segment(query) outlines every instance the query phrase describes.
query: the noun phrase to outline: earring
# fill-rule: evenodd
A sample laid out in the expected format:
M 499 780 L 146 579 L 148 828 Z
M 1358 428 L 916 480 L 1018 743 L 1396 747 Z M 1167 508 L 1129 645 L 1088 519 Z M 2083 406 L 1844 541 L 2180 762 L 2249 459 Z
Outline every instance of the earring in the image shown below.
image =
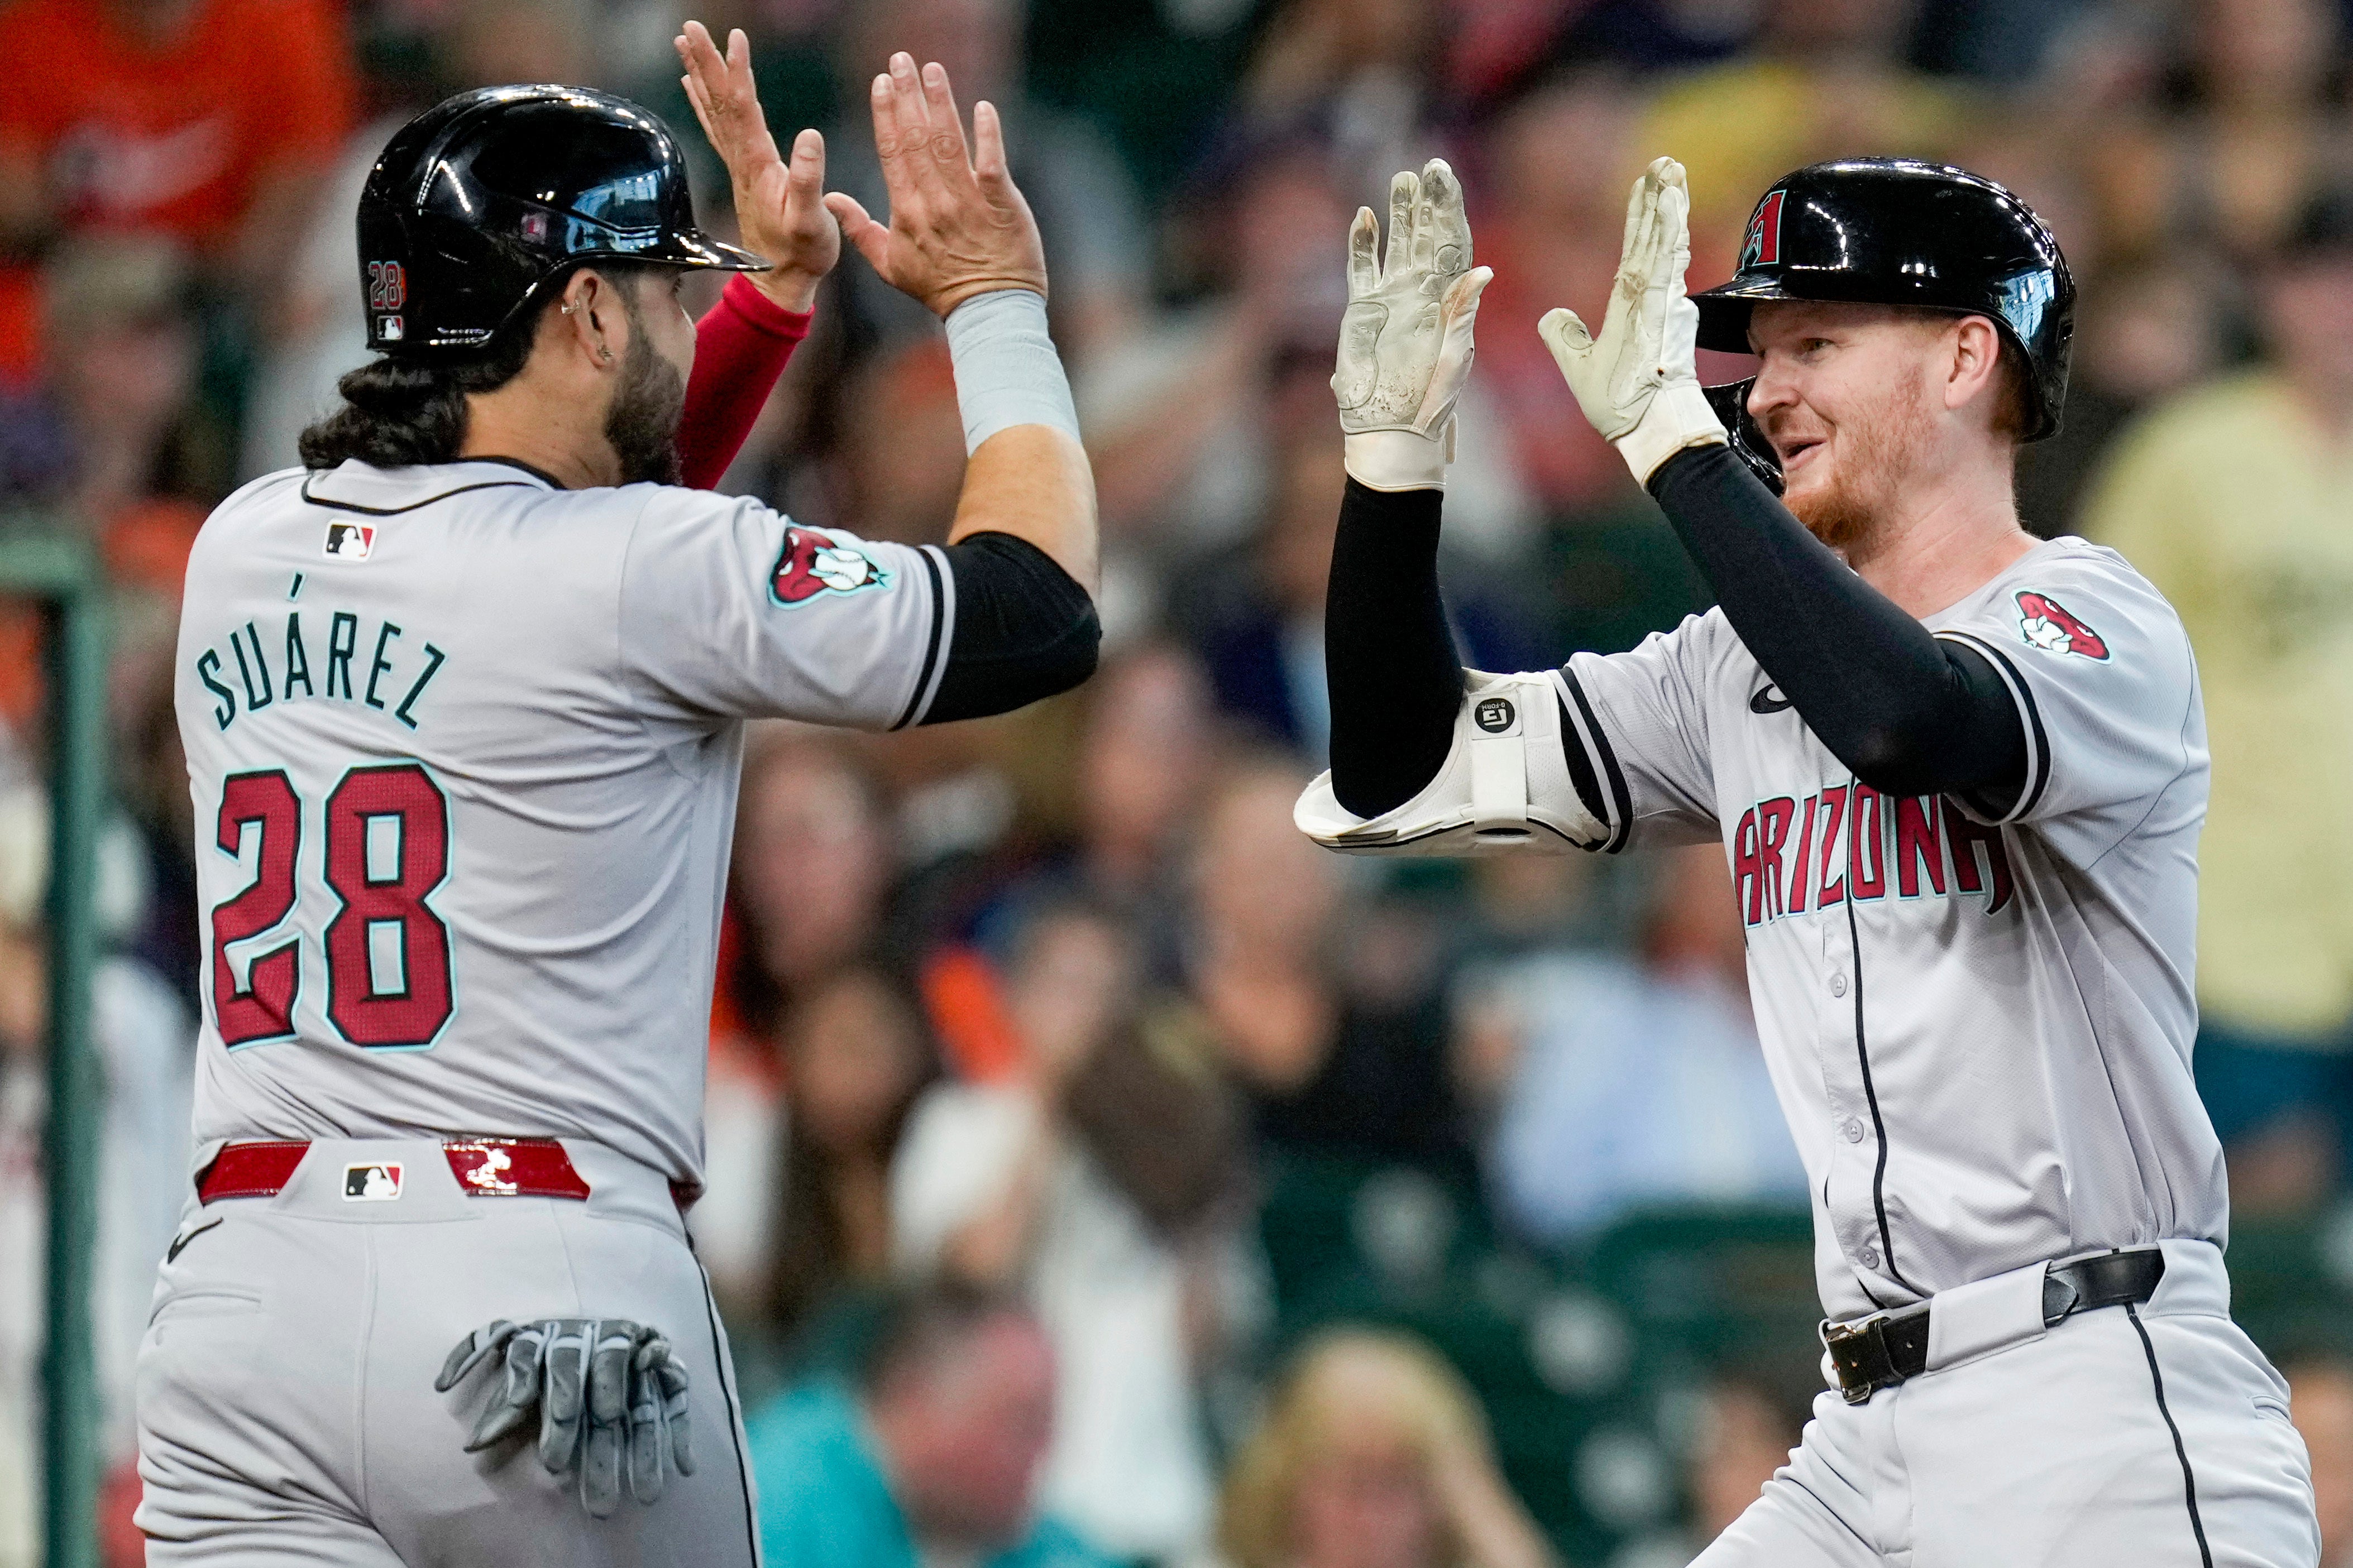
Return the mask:
M 574 315 L 577 308 L 577 301 L 565 303 L 560 308 L 560 313 L 566 316 Z
M 602 361 L 609 363 L 614 359 L 614 353 L 607 347 L 600 348 L 600 354 Z

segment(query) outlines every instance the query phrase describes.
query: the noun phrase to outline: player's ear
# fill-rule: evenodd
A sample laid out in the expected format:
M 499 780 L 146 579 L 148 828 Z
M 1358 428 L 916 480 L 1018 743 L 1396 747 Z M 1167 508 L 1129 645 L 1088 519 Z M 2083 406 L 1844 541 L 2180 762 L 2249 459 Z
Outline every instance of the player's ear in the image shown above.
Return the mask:
M 2000 333 L 1986 317 L 1972 315 L 1961 318 L 1950 330 L 1947 342 L 1949 358 L 1945 383 L 1945 403 L 1948 409 L 1958 409 L 1991 389 L 1997 393 L 2001 344 Z
M 625 345 L 628 316 L 616 280 L 590 268 L 581 268 L 571 274 L 553 314 L 566 331 L 559 331 L 558 340 L 585 356 L 599 369 L 618 363 L 620 346 Z

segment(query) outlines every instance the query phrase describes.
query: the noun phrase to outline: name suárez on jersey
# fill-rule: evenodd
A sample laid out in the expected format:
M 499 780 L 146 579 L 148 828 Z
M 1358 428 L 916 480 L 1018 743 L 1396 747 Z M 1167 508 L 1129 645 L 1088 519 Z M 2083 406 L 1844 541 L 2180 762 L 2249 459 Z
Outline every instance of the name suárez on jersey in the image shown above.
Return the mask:
M 1852 894 L 1859 902 L 1883 899 L 1892 890 L 1901 899 L 1984 894 L 1989 916 L 2010 903 L 2015 885 L 2000 831 L 1971 821 L 1950 799 L 1935 796 L 1893 798 L 1859 783 L 1828 787 L 1800 799 L 1785 796 L 1761 801 L 1746 810 L 1735 829 L 1733 864 L 1736 898 L 1748 926 L 1841 905 Z
M 376 622 L 371 637 L 364 634 L 362 616 L 341 609 L 326 615 L 323 636 L 305 628 L 301 611 L 289 610 L 281 625 L 264 629 L 254 619 L 230 630 L 226 658 L 218 647 L 207 647 L 195 659 L 195 675 L 216 700 L 213 716 L 223 731 L 242 713 L 259 711 L 280 699 L 313 698 L 358 702 L 386 712 L 411 731 L 418 727 L 414 707 L 441 668 L 447 655 L 430 641 L 412 642 L 402 626 L 388 620 Z

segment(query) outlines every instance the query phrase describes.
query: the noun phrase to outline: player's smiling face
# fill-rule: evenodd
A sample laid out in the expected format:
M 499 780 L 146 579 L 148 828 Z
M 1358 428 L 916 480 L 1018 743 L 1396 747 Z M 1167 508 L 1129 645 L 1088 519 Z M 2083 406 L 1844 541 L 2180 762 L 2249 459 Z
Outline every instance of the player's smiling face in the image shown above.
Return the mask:
M 1931 434 L 1925 392 L 1934 331 L 1924 331 L 1920 316 L 1883 306 L 1831 302 L 1772 300 L 1758 302 L 1752 313 L 1748 337 L 1761 364 L 1746 405 L 1781 463 L 1788 508 L 1829 545 L 1856 552 L 1887 512 Z

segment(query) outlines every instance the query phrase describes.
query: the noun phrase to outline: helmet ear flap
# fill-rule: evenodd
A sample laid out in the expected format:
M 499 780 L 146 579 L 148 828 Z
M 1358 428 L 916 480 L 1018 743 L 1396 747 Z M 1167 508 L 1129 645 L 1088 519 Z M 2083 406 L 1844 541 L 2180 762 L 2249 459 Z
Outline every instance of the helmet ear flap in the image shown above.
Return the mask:
M 1746 404 L 1756 378 L 1752 377 L 1734 383 L 1704 387 L 1704 394 L 1726 430 L 1731 449 L 1777 498 L 1784 492 L 1783 477 L 1774 449 L 1747 410 Z

